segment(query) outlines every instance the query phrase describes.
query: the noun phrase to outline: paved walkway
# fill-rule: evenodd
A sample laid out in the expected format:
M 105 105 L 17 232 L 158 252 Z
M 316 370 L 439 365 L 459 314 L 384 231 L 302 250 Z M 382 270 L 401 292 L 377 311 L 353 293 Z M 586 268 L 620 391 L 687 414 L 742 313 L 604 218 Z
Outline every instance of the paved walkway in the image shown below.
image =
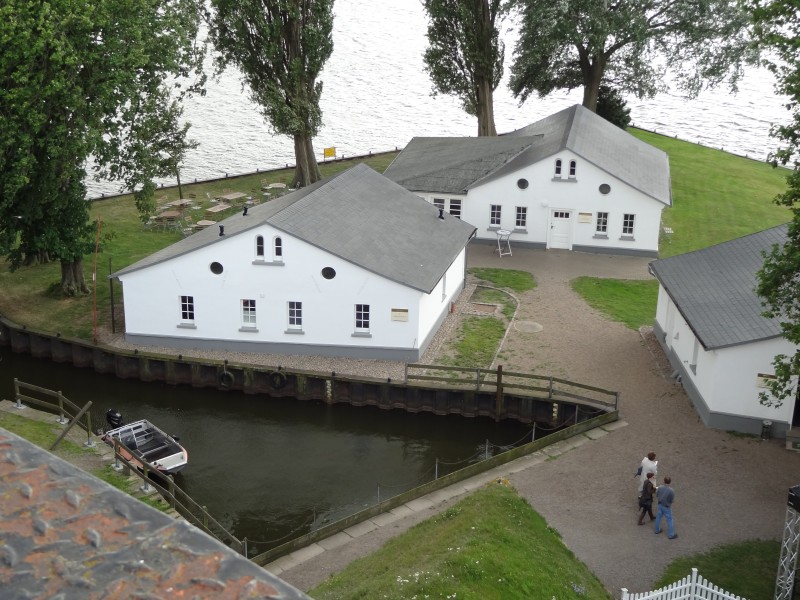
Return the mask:
M 508 369 L 568 375 L 571 379 L 621 391 L 621 422 L 556 445 L 546 452 L 558 458 L 544 461 L 544 452 L 515 461 L 494 471 L 416 501 L 272 563 L 267 568 L 304 591 L 311 588 L 355 559 L 379 548 L 384 541 L 437 512 L 494 477 L 508 476 L 512 484 L 563 538 L 565 544 L 582 560 L 617 598 L 623 586 L 634 592 L 649 590 L 666 565 L 679 556 L 708 551 L 718 545 L 749 539 L 781 539 L 785 517 L 788 488 L 800 482 L 800 453 L 787 451 L 779 440 L 765 441 L 704 428 L 682 388 L 669 378 L 663 355 L 647 336 L 605 319 L 587 306 L 569 286 L 569 280 L 579 276 L 648 279 L 647 259 L 513 248 L 513 256 L 499 258 L 490 246 L 471 246 L 468 265 L 529 270 L 539 284 L 535 290 L 522 294 L 518 318 L 542 324 L 542 331 L 531 332 L 512 327 L 498 359 Z M 632 476 L 643 455 L 653 449 L 659 460 L 659 479 L 671 474 L 676 494 L 674 512 L 679 538 L 674 540 L 654 535 L 650 526 L 637 527 L 636 484 Z

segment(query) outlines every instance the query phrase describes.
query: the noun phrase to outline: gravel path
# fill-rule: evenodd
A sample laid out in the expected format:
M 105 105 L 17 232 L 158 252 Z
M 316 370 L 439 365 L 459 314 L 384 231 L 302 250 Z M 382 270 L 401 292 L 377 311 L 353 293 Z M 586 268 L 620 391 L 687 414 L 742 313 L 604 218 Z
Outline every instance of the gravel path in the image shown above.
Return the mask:
M 620 416 L 628 425 L 606 436 L 510 475 L 511 483 L 562 536 L 566 545 L 594 571 L 615 598 L 623 586 L 634 592 L 649 590 L 666 565 L 678 556 L 697 553 L 735 541 L 760 538 L 781 539 L 788 489 L 800 479 L 800 453 L 788 452 L 781 441 L 763 441 L 704 428 L 682 388 L 669 379 L 669 366 L 649 330 L 637 332 L 607 320 L 590 308 L 570 289 L 569 280 L 582 275 L 607 278 L 648 279 L 648 259 L 514 248 L 512 257 L 499 258 L 491 246 L 471 245 L 468 258 L 469 266 L 512 268 L 532 272 L 538 284 L 534 290 L 518 295 L 521 306 L 496 361 L 506 369 L 554 375 L 621 392 Z M 654 535 L 651 526 L 637 527 L 636 484 L 632 476 L 642 457 L 650 450 L 657 452 L 660 479 L 671 474 L 677 497 L 673 511 L 679 536 L 676 540 Z M 418 513 L 367 534 L 346 549 L 310 559 L 279 576 L 306 591 L 354 559 L 379 547 L 385 540 L 451 503 L 445 500 L 429 512 Z M 381 361 L 332 361 L 328 358 L 245 355 L 234 357 L 227 353 L 228 360 L 379 377 L 402 377 L 402 365 Z M 430 360 L 458 325 L 468 293 L 459 300 L 459 312 L 448 318 L 422 362 Z M 119 338 L 106 341 L 124 347 Z

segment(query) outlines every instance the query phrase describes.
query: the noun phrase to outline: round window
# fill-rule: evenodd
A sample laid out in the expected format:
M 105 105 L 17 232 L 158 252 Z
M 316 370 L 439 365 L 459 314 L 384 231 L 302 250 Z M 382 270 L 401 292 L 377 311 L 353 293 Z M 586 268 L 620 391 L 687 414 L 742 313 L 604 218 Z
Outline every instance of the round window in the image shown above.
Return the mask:
M 522 178 L 517 181 L 517 185 L 519 189 L 525 189 L 528 187 L 529 183 L 527 179 Z
M 605 195 L 609 193 L 611 188 L 609 184 L 604 184 L 599 185 L 599 190 L 601 194 Z
M 221 274 L 223 271 L 223 267 L 221 263 L 217 262 L 212 262 L 210 266 L 210 268 L 211 272 L 217 275 Z
M 336 270 L 330 267 L 326 267 L 322 269 L 321 273 L 324 278 L 329 280 L 332 279 L 336 276 Z

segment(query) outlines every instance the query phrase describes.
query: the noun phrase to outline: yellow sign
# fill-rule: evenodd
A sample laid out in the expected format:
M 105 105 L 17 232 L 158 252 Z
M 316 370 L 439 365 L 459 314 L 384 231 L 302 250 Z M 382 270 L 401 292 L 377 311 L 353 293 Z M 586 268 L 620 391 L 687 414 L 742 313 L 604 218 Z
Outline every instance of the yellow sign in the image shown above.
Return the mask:
M 335 158 L 336 156 L 336 148 L 334 147 L 330 147 L 328 148 L 324 148 L 324 158 Z

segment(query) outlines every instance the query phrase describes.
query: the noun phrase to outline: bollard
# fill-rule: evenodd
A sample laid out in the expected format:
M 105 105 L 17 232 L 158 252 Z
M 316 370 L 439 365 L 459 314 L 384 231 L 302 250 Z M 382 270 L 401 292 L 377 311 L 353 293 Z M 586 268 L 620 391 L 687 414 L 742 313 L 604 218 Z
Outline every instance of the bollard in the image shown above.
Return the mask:
M 771 437 L 771 432 L 772 422 L 769 420 L 763 420 L 762 423 L 761 436 L 761 440 L 769 440 Z

